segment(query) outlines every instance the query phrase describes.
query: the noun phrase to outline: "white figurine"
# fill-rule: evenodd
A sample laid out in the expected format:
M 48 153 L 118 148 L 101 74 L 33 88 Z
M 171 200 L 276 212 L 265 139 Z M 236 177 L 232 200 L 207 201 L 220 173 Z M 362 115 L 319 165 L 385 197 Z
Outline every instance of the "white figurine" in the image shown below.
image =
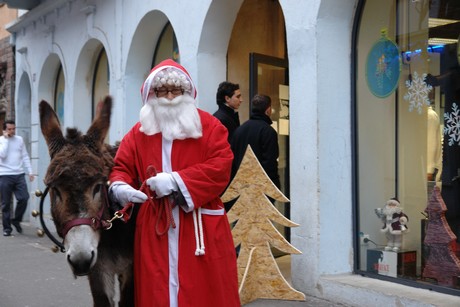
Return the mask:
M 383 208 L 378 208 L 374 210 L 376 214 L 382 221 L 384 225 L 381 230 L 381 232 L 385 233 L 387 238 L 387 244 L 385 250 L 389 251 L 391 250 L 397 252 L 401 249 L 402 243 L 402 235 L 408 231 L 407 224 L 408 220 L 408 216 L 403 213 L 400 203 L 397 198 L 393 198 L 388 200 Z

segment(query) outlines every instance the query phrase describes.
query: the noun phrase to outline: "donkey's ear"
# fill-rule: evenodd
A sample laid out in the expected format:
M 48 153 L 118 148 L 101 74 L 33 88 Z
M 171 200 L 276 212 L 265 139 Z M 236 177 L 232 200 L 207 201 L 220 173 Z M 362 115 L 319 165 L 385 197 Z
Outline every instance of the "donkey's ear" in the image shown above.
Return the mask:
M 98 146 L 102 145 L 107 134 L 110 126 L 110 122 L 112 103 L 112 99 L 110 96 L 106 96 L 104 100 L 98 103 L 97 108 L 96 116 L 87 132 L 86 137 L 92 141 L 97 143 Z
M 49 152 L 51 158 L 64 146 L 65 140 L 62 133 L 60 123 L 58 118 L 56 114 L 49 104 L 46 101 L 42 100 L 39 105 L 40 123 L 41 130 L 44 137 L 48 146 Z

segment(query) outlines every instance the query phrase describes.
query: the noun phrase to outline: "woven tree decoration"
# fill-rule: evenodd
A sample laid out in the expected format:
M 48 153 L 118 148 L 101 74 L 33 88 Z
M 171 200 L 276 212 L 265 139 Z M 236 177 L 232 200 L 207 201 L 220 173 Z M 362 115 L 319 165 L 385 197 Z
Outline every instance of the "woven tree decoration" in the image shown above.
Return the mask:
M 445 213 L 447 209 L 441 195 L 440 189 L 435 186 L 425 210 L 428 214 L 428 219 L 426 229 L 426 233 L 424 241 L 425 249 L 424 248 L 425 264 L 422 274 L 424 278 L 432 278 L 437 280 L 438 284 L 451 287 L 455 286 L 455 277 L 460 275 L 460 261 L 455 254 L 452 248 L 452 244 L 456 237 L 450 228 L 445 217 Z
M 288 242 L 273 225 L 272 221 L 287 227 L 294 227 L 299 226 L 282 215 L 271 202 L 266 195 L 281 202 L 289 202 L 282 192 L 273 184 L 263 169 L 249 145 L 236 175 L 222 197 L 223 202 L 227 202 L 239 197 L 228 213 L 229 223 L 237 222 L 232 231 L 235 246 L 241 245 L 237 263 L 238 267 L 239 291 L 241 304 L 245 304 L 259 298 L 287 300 L 305 300 L 305 295 L 291 287 L 282 275 L 271 251 L 271 246 L 290 254 L 300 254 L 302 253 Z

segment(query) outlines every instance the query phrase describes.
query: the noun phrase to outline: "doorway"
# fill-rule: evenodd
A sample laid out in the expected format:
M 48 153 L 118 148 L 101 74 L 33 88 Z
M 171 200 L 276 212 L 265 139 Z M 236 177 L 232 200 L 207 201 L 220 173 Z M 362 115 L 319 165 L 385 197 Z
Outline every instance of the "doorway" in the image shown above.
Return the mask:
M 288 60 L 286 59 L 255 53 L 250 53 L 249 66 L 250 79 L 249 88 L 249 101 L 250 101 L 255 94 L 262 94 L 270 96 L 272 100 L 272 113 L 271 118 L 273 122 L 272 126 L 278 133 L 279 154 L 278 165 L 278 170 L 281 185 L 280 188 L 283 194 L 288 198 L 290 197 L 289 166 L 289 90 L 288 67 Z M 290 219 L 290 203 L 284 203 L 275 201 L 275 206 L 286 218 Z M 274 225 L 286 239 L 290 242 L 290 228 L 278 225 Z M 251 104 L 249 103 L 249 114 L 251 111 Z

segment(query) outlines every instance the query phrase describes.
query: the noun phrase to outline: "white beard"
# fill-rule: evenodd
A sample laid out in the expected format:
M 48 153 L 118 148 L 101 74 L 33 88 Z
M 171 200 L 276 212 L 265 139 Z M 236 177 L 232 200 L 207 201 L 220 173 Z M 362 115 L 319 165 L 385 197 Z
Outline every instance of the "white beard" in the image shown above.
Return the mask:
M 155 97 L 149 98 L 146 104 L 140 109 L 140 122 L 141 124 L 140 131 L 148 135 L 153 135 L 160 132 L 164 138 L 171 141 L 176 139 L 199 138 L 202 136 L 202 127 L 198 111 L 196 107 L 194 98 L 188 95 L 181 95 L 171 100 L 164 97 L 160 98 Z
M 385 206 L 383 210 L 383 213 L 387 216 L 391 216 L 395 213 L 399 213 L 398 214 L 402 212 L 402 209 L 399 207 L 395 207 Z

